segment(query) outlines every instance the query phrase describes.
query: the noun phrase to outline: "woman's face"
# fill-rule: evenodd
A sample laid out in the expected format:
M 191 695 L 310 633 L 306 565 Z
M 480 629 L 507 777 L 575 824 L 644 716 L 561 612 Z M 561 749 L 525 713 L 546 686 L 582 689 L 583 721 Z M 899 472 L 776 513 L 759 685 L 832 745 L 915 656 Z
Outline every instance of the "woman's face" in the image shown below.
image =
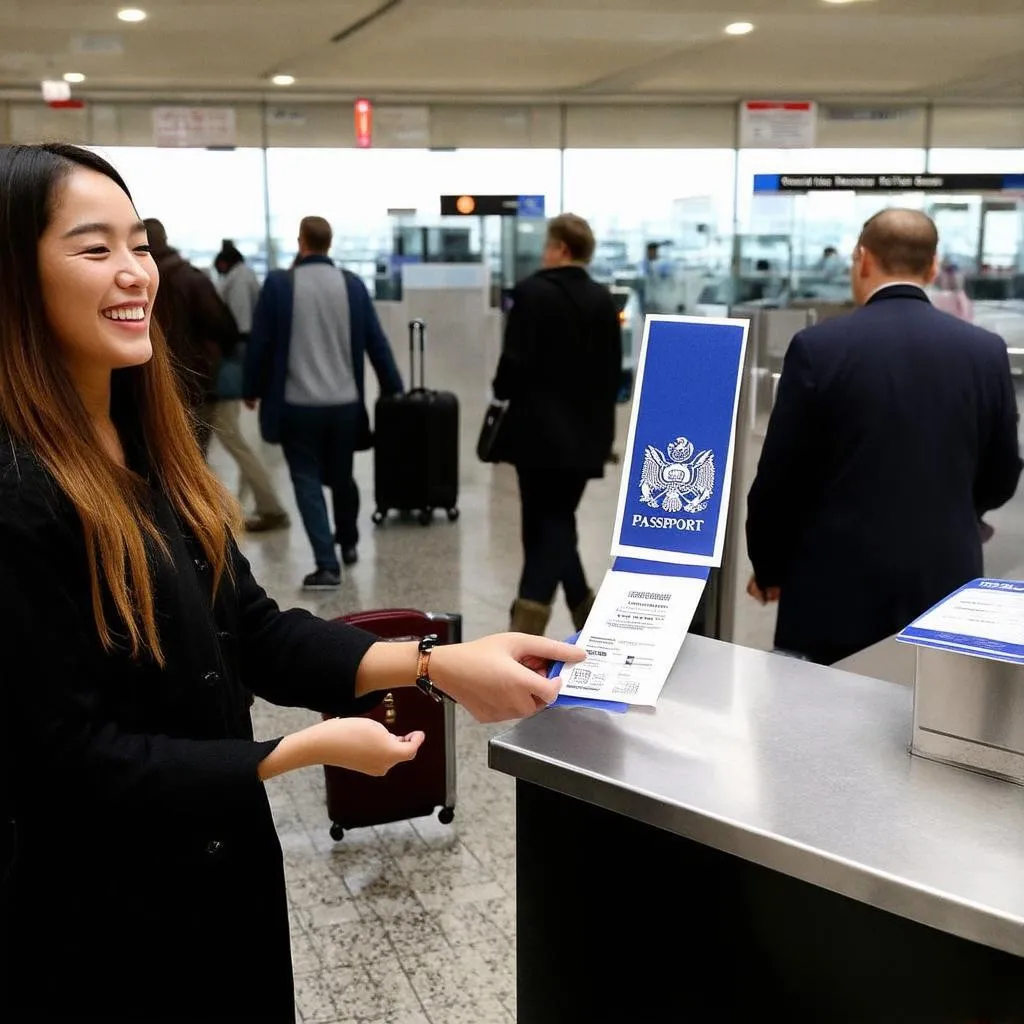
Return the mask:
M 158 273 L 149 251 L 146 230 L 127 195 L 107 176 L 81 167 L 73 171 L 58 188 L 49 225 L 39 241 L 39 267 L 45 313 L 70 369 L 76 372 L 92 374 L 145 364 L 152 356 L 150 333 L 152 304 L 158 288 Z

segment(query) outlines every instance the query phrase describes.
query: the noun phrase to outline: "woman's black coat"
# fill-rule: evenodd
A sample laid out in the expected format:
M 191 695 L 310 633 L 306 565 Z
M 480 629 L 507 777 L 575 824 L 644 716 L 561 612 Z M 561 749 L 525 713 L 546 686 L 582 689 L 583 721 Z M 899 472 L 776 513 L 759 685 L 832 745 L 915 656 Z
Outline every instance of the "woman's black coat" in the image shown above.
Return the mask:
M 153 491 L 155 516 L 170 549 L 171 562 L 153 556 L 158 615 L 166 668 L 103 651 L 94 626 L 83 532 L 75 511 L 35 460 L 4 442 L 0 452 L 0 700 L 5 815 L 10 812 L 13 855 L 5 859 L 3 922 L 7 975 L 2 990 L 13 1010 L 10 1020 L 201 1021 L 291 1022 L 294 1018 L 288 919 L 281 850 L 258 766 L 278 741 L 254 742 L 249 712 L 251 691 L 273 703 L 347 715 L 366 706 L 353 698 L 356 670 L 373 637 L 297 610 L 282 612 L 253 579 L 246 559 L 231 545 L 233 580 L 225 580 L 213 602 L 211 571 L 197 544 L 181 530 L 166 500 Z

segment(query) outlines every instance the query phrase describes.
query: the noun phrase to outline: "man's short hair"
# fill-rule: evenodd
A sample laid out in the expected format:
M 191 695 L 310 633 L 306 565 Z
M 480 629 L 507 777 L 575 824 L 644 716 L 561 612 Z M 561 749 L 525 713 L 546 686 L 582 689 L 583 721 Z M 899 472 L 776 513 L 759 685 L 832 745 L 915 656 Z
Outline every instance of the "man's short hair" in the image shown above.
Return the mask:
M 895 208 L 881 211 L 866 222 L 861 233 L 859 245 L 874 256 L 883 272 L 890 275 L 906 274 L 916 277 L 925 277 L 933 267 L 937 251 L 939 238 L 937 229 L 933 220 L 921 211 Z
M 324 218 L 317 216 L 309 216 L 302 219 L 299 230 L 299 237 L 305 247 L 315 254 L 325 255 L 329 252 L 333 239 L 333 233 L 330 223 Z
M 587 221 L 581 217 L 570 213 L 565 213 L 553 218 L 548 222 L 547 233 L 548 239 L 563 243 L 568 250 L 573 261 L 586 264 L 591 261 L 596 247 L 595 237 Z
M 143 222 L 146 228 L 149 243 L 152 248 L 157 249 L 163 249 L 168 247 L 168 239 L 166 230 L 162 222 L 156 218 L 146 218 Z

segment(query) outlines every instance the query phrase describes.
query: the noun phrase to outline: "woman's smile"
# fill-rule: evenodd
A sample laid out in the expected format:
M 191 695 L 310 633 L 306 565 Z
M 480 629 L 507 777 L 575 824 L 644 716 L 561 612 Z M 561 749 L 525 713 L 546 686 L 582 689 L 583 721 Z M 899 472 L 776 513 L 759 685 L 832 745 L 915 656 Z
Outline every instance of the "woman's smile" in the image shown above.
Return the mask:
M 120 328 L 135 332 L 144 333 L 149 331 L 148 304 L 141 304 L 136 301 L 108 307 L 102 310 L 102 316 Z

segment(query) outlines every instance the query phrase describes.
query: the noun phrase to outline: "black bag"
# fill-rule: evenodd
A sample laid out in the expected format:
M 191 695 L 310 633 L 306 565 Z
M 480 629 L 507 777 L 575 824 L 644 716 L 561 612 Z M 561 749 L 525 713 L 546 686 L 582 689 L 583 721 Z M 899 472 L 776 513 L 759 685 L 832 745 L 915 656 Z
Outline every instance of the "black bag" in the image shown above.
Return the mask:
M 375 490 L 376 510 L 371 518 L 379 526 L 391 510 L 418 512 L 421 524 L 429 526 L 435 509 L 445 509 L 450 521 L 458 519 L 459 463 L 459 403 L 454 393 L 429 390 L 424 386 L 425 326 L 421 320 L 412 320 L 410 326 L 411 389 L 407 394 L 379 397 L 375 409 Z M 418 336 L 420 353 L 419 385 L 415 369 L 415 347 Z
M 506 419 L 509 403 L 495 399 L 491 401 L 485 414 L 476 448 L 478 458 L 485 463 L 499 463 L 508 461 L 507 433 L 501 430 Z

